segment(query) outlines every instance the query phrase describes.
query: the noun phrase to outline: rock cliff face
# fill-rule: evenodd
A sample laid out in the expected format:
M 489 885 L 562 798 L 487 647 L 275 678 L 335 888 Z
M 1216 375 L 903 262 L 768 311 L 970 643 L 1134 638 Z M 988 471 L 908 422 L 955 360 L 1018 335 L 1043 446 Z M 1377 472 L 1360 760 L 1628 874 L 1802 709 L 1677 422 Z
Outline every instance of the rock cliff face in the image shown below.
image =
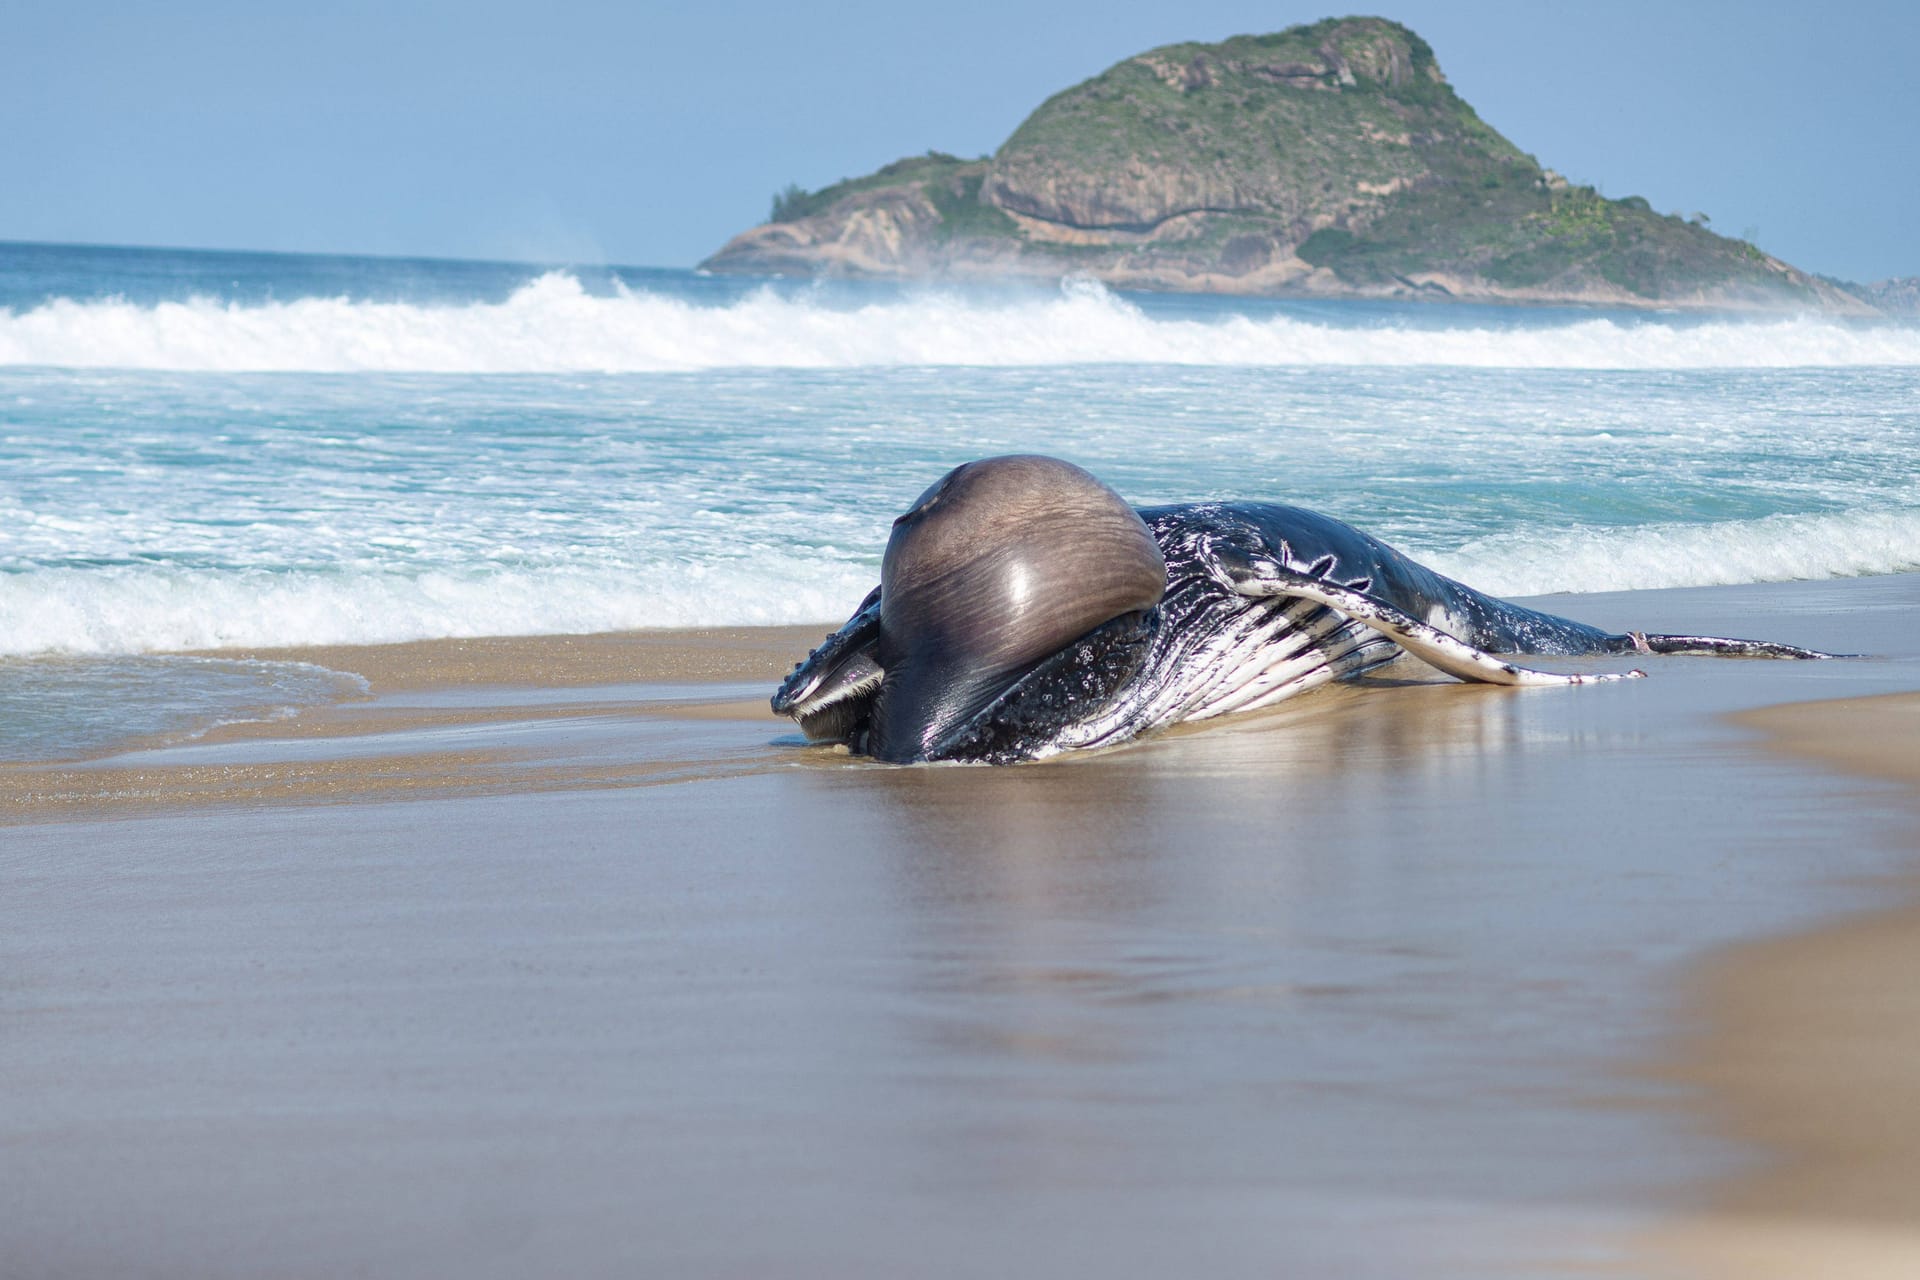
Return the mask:
M 1848 286 L 1850 291 L 1888 315 L 1901 316 L 1920 316 L 1920 277 L 1903 277 L 1884 280 L 1870 284 Z
M 1142 54 L 1048 100 L 990 157 L 970 161 L 931 152 L 813 193 L 791 191 L 777 203 L 776 220 L 740 234 L 702 265 L 721 272 L 956 277 L 1089 275 L 1120 286 L 1243 293 L 1429 297 L 1668 306 L 1813 306 L 1852 311 L 1872 310 L 1863 300 L 1694 223 L 1655 213 L 1643 199 L 1607 200 L 1589 188 L 1570 186 L 1488 126 L 1452 91 L 1426 43 L 1406 28 L 1378 18 L 1350 18 L 1210 44 L 1177 44 Z
M 1052 99 L 1024 123 L 993 158 L 982 196 L 989 202 L 1016 214 L 1073 227 L 1147 233 L 1176 217 L 1242 214 L 1296 224 L 1304 235 L 1415 183 L 1440 176 L 1427 153 L 1465 144 L 1520 155 L 1454 100 L 1427 46 L 1410 32 L 1384 22 L 1361 20 L 1231 40 L 1217 46 L 1181 45 L 1144 54 Z

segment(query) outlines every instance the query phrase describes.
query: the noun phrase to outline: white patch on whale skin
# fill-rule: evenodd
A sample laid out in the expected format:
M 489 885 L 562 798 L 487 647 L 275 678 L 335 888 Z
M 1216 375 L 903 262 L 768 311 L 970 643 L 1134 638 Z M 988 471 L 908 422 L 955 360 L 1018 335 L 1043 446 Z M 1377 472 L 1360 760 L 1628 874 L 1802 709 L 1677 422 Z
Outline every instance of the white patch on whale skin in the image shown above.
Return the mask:
M 1431 627 L 1464 642 L 1469 642 L 1473 632 L 1471 624 L 1459 615 L 1454 613 L 1443 603 L 1436 602 L 1426 611 L 1425 622 Z

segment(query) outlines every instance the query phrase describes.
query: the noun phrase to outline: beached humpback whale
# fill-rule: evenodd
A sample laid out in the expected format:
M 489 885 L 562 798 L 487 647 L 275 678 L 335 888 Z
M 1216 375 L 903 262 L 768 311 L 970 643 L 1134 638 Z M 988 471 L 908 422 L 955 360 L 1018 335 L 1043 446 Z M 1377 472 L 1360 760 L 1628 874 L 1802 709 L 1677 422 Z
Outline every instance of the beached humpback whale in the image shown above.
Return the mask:
M 1528 669 L 1496 654 L 1690 653 L 1791 658 L 1828 656 L 1781 644 L 1707 637 L 1615 633 L 1499 600 L 1423 567 L 1367 533 L 1314 511 L 1266 502 L 1214 502 L 1135 509 L 1086 471 L 1058 459 L 1019 454 L 959 466 L 926 491 L 894 524 L 877 589 L 791 673 L 772 698 L 774 711 L 794 717 L 810 739 L 835 741 L 880 760 L 1008 763 L 1121 742 L 1165 725 L 1262 707 L 1331 681 L 1357 677 L 1407 652 L 1460 679 L 1511 685 L 1570 684 L 1630 678 L 1644 673 L 1560 674 Z

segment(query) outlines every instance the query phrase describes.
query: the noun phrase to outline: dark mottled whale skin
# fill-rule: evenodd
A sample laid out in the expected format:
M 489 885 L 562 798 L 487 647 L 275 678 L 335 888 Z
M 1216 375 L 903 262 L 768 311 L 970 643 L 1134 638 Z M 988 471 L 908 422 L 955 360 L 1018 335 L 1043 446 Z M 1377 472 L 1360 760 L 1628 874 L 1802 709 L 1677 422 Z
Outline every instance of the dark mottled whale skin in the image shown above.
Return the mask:
M 1561 675 L 1522 668 L 1495 656 L 1686 653 L 1795 658 L 1828 656 L 1792 646 L 1708 637 L 1618 634 L 1497 599 L 1430 570 L 1354 527 L 1311 510 L 1265 502 L 1215 502 L 1134 509 L 1089 474 L 1057 459 L 1016 456 L 966 464 L 935 484 L 895 525 L 878 589 L 790 675 L 773 697 L 774 711 L 793 716 L 810 738 L 833 741 L 880 760 L 1009 763 L 1122 742 L 1166 725 L 1266 706 L 1331 681 L 1357 677 L 1408 651 L 1459 678 L 1506 684 L 1565 684 L 1629 678 L 1643 673 Z

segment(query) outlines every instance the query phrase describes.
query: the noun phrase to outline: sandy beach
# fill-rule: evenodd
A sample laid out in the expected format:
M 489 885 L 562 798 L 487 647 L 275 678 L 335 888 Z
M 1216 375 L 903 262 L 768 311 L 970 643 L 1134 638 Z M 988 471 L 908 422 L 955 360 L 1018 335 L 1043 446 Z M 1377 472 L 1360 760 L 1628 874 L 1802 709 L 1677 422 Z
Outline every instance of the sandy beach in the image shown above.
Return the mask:
M 1808 1275 L 1777 1242 L 1813 1249 L 1823 1275 L 1869 1275 L 1910 1246 L 1915 1012 L 1908 974 L 1920 919 L 1908 911 L 1915 811 L 1909 789 L 1920 682 L 1920 574 L 1824 582 L 1568 597 L 1536 603 L 1611 627 L 1753 635 L 1870 656 L 1825 664 L 1642 658 L 1648 680 L 1556 690 L 1469 688 L 1409 664 L 1248 717 L 1096 755 L 1010 769 L 880 767 L 802 742 L 764 698 L 821 628 L 515 639 L 271 652 L 365 676 L 368 699 L 86 761 L 0 767 L 0 1034 L 2 1255 L 19 1274 L 912 1275 Z
M 1735 946 L 1716 957 L 1689 981 L 1683 1035 L 1662 1072 L 1700 1091 L 1709 1123 L 1767 1153 L 1755 1167 L 1712 1188 L 1700 1210 L 1654 1235 L 1651 1252 L 1683 1275 L 1764 1279 L 1815 1275 L 1870 1278 L 1920 1275 L 1920 986 L 1920 915 L 1911 868 L 1883 895 L 1903 905 L 1850 918 L 1817 930 Z M 1903 784 L 1907 804 L 1888 837 L 1910 851 L 1920 851 L 1920 695 L 1815 702 L 1743 713 L 1738 722 L 1763 733 L 1770 748 L 1851 774 Z

